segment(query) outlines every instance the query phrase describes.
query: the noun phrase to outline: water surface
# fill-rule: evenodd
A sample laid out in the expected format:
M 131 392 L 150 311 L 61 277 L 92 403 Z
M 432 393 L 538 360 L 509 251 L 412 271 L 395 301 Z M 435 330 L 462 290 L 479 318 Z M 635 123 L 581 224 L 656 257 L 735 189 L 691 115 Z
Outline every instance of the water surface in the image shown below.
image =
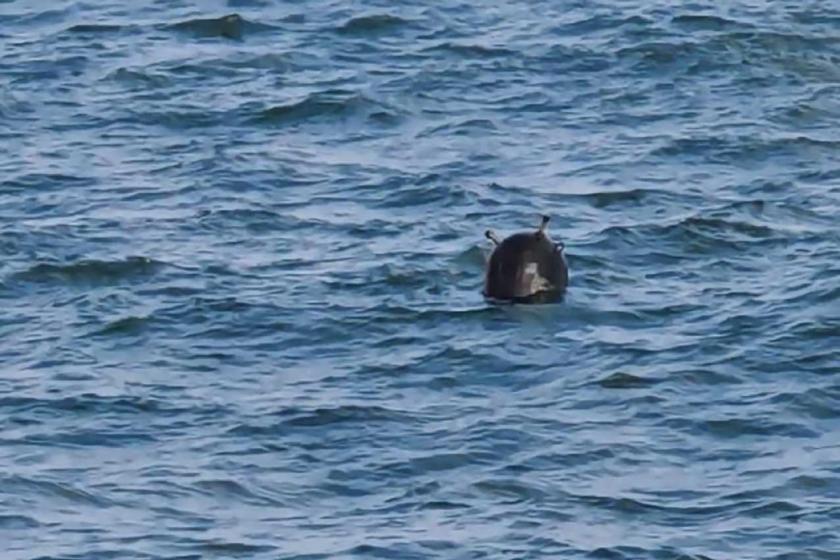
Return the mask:
M 520 2 L 508 3 L 274 2 L 269 0 L 96 2 L 0 1 L 0 546 L 4 560 L 47 558 L 351 558 L 836 559 L 840 545 L 840 221 L 840 10 L 830 2 Z M 494 307 L 480 297 L 487 227 L 503 235 L 534 227 L 541 213 L 552 215 L 552 235 L 566 243 L 571 269 L 571 289 L 562 305 Z

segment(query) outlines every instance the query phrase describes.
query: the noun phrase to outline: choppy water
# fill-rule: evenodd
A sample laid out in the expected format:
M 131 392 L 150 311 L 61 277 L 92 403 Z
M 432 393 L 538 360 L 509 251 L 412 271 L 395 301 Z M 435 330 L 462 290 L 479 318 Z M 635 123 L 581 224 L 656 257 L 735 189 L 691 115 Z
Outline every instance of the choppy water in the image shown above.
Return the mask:
M 0 4 L 0 554 L 4 558 L 355 558 L 838 559 L 840 552 L 840 108 L 840 7 L 831 2 L 446 2 L 401 7 L 389 2 L 82 2 L 7 0 Z M 566 243 L 571 267 L 571 290 L 561 306 L 492 307 L 480 298 L 486 227 L 505 234 L 533 227 L 542 212 L 553 215 L 552 234 Z

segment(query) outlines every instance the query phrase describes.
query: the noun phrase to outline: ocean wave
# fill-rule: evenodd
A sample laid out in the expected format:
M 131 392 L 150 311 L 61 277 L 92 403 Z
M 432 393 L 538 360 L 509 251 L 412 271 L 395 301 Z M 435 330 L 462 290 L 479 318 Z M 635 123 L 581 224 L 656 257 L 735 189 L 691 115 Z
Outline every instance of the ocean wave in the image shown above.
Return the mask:
M 0 14 L 0 22 L 4 22 L 17 25 L 23 27 L 30 27 L 34 26 L 61 22 L 73 13 L 73 6 L 69 5 L 63 8 L 39 11 L 37 10 L 32 13 L 28 13 L 25 11 L 14 14 Z
M 94 336 L 119 336 L 134 335 L 143 332 L 150 323 L 150 317 L 129 316 L 110 322 L 94 333 Z
M 715 15 L 703 14 L 680 14 L 671 18 L 671 23 L 676 26 L 689 31 L 727 31 L 737 29 L 741 30 L 755 28 L 753 24 L 723 17 Z
M 96 184 L 96 179 L 92 177 L 59 173 L 27 173 L 0 181 L 0 194 L 12 193 L 23 194 L 30 190 L 35 189 L 40 191 L 47 190 L 52 190 L 71 189 L 90 186 Z
M 563 36 L 587 36 L 603 32 L 610 32 L 639 30 L 651 32 L 656 24 L 656 20 L 648 16 L 640 15 L 623 16 L 618 14 L 598 13 L 590 16 L 584 16 L 574 20 L 554 25 L 551 29 L 552 34 Z
M 194 548 L 212 556 L 225 556 L 236 557 L 244 555 L 263 554 L 269 553 L 277 551 L 277 547 L 273 545 L 261 544 L 254 544 L 243 542 L 214 540 L 213 541 L 200 543 Z
M 818 138 L 801 134 L 796 136 L 763 138 L 752 136 L 700 136 L 689 138 L 675 138 L 668 140 L 665 145 L 653 148 L 650 153 L 654 156 L 676 156 L 688 159 L 698 158 L 715 163 L 737 163 L 741 166 L 750 161 L 763 162 L 786 156 L 790 157 L 823 151 L 830 154 L 840 146 L 840 140 Z
M 350 35 L 368 35 L 385 33 L 394 31 L 409 24 L 408 20 L 389 14 L 374 14 L 372 15 L 360 16 L 351 18 L 343 24 L 337 29 L 338 33 Z
M 507 48 L 498 46 L 491 46 L 468 43 L 460 43 L 445 41 L 433 46 L 425 48 L 425 52 L 441 52 L 450 53 L 461 57 L 468 58 L 484 59 L 489 58 L 503 58 L 512 56 L 517 53 Z
M 134 68 L 120 67 L 106 75 L 103 79 L 130 85 L 138 84 L 146 88 L 164 88 L 172 86 L 174 82 L 170 77 L 145 68 Z
M 281 415 L 288 418 L 283 420 L 283 424 L 290 427 L 315 427 L 329 425 L 361 422 L 367 424 L 372 423 L 405 421 L 409 417 L 404 413 L 378 406 L 343 405 L 329 408 L 320 408 L 310 411 L 297 411 L 291 410 L 283 411 Z
M 191 483 L 188 487 L 190 491 L 195 491 L 201 494 L 215 498 L 253 504 L 272 505 L 277 506 L 283 504 L 280 500 L 250 485 L 231 479 L 206 479 Z
M 662 382 L 664 379 L 658 378 L 643 377 L 619 371 L 612 373 L 596 382 L 601 386 L 610 389 L 636 389 L 650 387 Z
M 608 190 L 579 194 L 562 194 L 557 197 L 562 200 L 577 199 L 587 202 L 598 209 L 614 207 L 623 211 L 628 207 L 645 206 L 672 201 L 676 199 L 684 199 L 686 195 L 678 195 L 663 189 L 639 188 L 633 188 L 624 190 Z
M 232 120 L 238 115 L 236 109 L 226 111 L 215 108 L 211 110 L 195 105 L 181 104 L 177 105 L 164 106 L 156 105 L 137 108 L 125 109 L 119 117 L 119 121 L 138 123 L 148 126 L 162 127 L 174 130 L 185 130 L 207 128 L 211 128 Z M 167 82 L 158 82 L 158 84 L 165 86 Z
M 68 264 L 41 263 L 32 266 L 26 270 L 18 272 L 12 275 L 12 280 L 20 282 L 41 284 L 100 285 L 105 285 L 128 281 L 140 280 L 149 277 L 165 267 L 165 263 L 146 257 L 129 257 L 122 260 L 83 260 Z
M 53 399 L 22 396 L 0 398 L 0 408 L 14 414 L 27 413 L 46 413 L 50 414 L 59 413 L 99 414 L 111 412 L 120 413 L 159 413 L 167 410 L 166 406 L 158 400 L 138 397 L 113 397 L 88 393 L 80 395 Z M 175 409 L 170 412 L 177 412 L 182 409 Z
M 333 427 L 337 428 L 350 427 L 361 424 L 367 426 L 410 421 L 411 416 L 406 413 L 379 406 L 351 405 L 341 405 L 333 407 L 323 407 L 312 409 L 288 408 L 270 415 L 266 418 L 275 422 L 239 423 L 228 430 L 228 434 L 234 436 L 243 436 L 275 433 L 292 429 L 311 429 L 316 430 L 323 427 Z
M 621 545 L 609 547 L 598 547 L 588 551 L 588 556 L 597 560 L 634 560 L 640 558 L 654 558 L 657 560 L 714 560 L 714 557 L 702 554 L 684 551 L 677 547 L 666 546 L 660 547 L 644 547 L 636 546 Z
M 416 137 L 420 138 L 437 135 L 442 136 L 448 136 L 453 135 L 458 136 L 462 135 L 469 136 L 480 136 L 494 133 L 498 129 L 492 120 L 486 119 L 468 119 L 457 122 L 453 122 L 432 126 L 418 133 Z
M 817 436 L 814 430 L 801 423 L 782 423 L 774 421 L 768 418 L 746 417 L 709 420 L 683 418 L 670 418 L 665 422 L 670 428 L 697 434 L 703 434 L 718 440 L 743 439 L 751 437 L 763 437 L 776 438 L 780 437 L 793 438 L 813 438 Z
M 337 90 L 314 93 L 298 101 L 273 106 L 260 112 L 253 122 L 260 124 L 283 125 L 290 125 L 305 121 L 326 120 L 344 120 L 356 118 L 370 122 L 383 123 L 392 123 L 398 121 L 399 114 L 391 108 L 377 101 L 355 92 Z
M 65 30 L 67 33 L 98 35 L 117 32 L 122 30 L 126 27 L 116 24 L 104 24 L 86 23 L 84 24 L 76 24 L 69 27 Z
M 275 30 L 275 26 L 249 21 L 238 14 L 235 13 L 216 18 L 203 18 L 191 19 L 166 26 L 175 31 L 187 33 L 197 37 L 218 37 L 237 40 L 241 40 L 246 36 L 254 33 Z
M 156 435 L 147 430 L 87 429 L 78 429 L 74 430 L 51 430 L 51 432 L 26 435 L 14 441 L 15 445 L 38 446 L 49 448 L 84 448 L 88 447 L 97 448 L 103 447 L 116 448 L 131 448 L 140 445 L 153 443 L 157 441 Z
M 726 253 L 747 251 L 751 254 L 763 247 L 767 248 L 786 244 L 789 237 L 786 232 L 779 231 L 768 225 L 731 216 L 715 217 L 700 214 L 684 217 L 664 223 L 646 223 L 610 226 L 602 230 L 599 235 L 598 246 L 608 245 L 614 248 L 622 248 L 626 250 L 639 251 L 647 247 L 662 260 L 677 262 L 681 259 L 697 258 L 701 255 L 720 255 L 722 251 Z
M 0 529 L 7 530 L 20 530 L 40 528 L 43 525 L 35 519 L 25 515 L 0 515 Z
M 738 68 L 743 68 L 737 79 L 748 81 L 758 87 L 762 80 L 761 69 L 776 70 L 780 67 L 804 76 L 812 76 L 818 79 L 838 75 L 836 69 L 821 59 L 808 56 L 808 52 L 836 48 L 838 41 L 830 36 L 806 36 L 802 34 L 765 31 L 735 30 L 693 36 L 689 38 L 657 37 L 653 40 L 645 40 L 616 49 L 615 55 L 618 60 L 630 63 L 635 71 L 663 71 L 670 75 L 683 73 L 694 76 Z
M 116 504 L 112 500 L 100 494 L 80 488 L 73 484 L 40 478 L 28 477 L 17 475 L 5 475 L 0 478 L 0 483 L 6 491 L 14 489 L 24 495 L 54 498 L 72 506 L 85 505 L 105 508 Z

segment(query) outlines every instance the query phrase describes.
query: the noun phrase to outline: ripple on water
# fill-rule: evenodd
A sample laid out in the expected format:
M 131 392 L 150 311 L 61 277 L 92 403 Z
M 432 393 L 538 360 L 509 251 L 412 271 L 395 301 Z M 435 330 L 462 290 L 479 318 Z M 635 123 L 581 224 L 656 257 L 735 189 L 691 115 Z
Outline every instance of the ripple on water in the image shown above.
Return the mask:
M 338 33 L 350 35 L 369 36 L 379 34 L 392 32 L 409 24 L 408 20 L 389 14 L 372 14 L 372 15 L 353 17 L 348 20 L 337 29 Z
M 144 278 L 153 274 L 164 267 L 165 263 L 148 258 L 149 257 L 134 257 L 113 261 L 105 260 L 83 260 L 69 264 L 40 263 L 13 275 L 11 279 L 21 282 L 39 284 L 96 285 L 104 285 Z
M 278 29 L 274 26 L 264 23 L 254 22 L 244 18 L 236 13 L 216 18 L 198 18 L 190 19 L 173 24 L 167 27 L 170 29 L 202 38 L 215 37 L 238 40 L 242 40 L 248 35 Z
M 307 96 L 302 100 L 270 107 L 261 111 L 255 121 L 259 124 L 269 124 L 275 126 L 289 125 L 305 121 L 315 120 L 320 121 L 340 121 L 348 119 L 358 119 L 364 122 L 385 124 L 396 120 L 399 116 L 384 105 L 363 95 L 353 92 L 341 90 L 321 92 Z

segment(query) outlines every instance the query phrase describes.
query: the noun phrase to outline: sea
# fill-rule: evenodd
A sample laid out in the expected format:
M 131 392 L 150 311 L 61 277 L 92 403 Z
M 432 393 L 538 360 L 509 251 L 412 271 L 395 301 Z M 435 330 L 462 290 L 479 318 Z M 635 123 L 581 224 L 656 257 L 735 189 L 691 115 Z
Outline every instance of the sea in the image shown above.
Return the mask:
M 833 1 L 440 0 L 436 2 L 307 0 L 0 0 L 0 560 L 350 559 L 839 560 L 840 556 L 840 3 Z M 571 280 L 563 301 L 535 306 L 486 302 L 482 290 L 490 228 L 501 237 L 535 229 L 546 214 L 552 239 L 565 244 Z

